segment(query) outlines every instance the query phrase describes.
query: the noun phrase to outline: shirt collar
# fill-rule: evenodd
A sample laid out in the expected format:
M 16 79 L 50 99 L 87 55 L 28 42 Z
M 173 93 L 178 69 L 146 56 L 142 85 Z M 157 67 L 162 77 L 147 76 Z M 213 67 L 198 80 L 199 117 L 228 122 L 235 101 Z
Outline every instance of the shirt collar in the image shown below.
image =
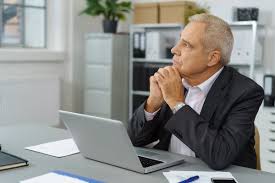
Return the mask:
M 186 82 L 187 81 L 183 79 L 183 84 L 186 89 L 189 90 L 190 87 L 194 88 L 195 87 L 199 88 L 204 94 L 206 96 L 208 93 L 213 84 L 218 77 L 222 71 L 224 67 L 223 67 L 219 70 L 209 78 L 207 80 L 200 84 L 196 86 L 193 86 L 193 87 Z

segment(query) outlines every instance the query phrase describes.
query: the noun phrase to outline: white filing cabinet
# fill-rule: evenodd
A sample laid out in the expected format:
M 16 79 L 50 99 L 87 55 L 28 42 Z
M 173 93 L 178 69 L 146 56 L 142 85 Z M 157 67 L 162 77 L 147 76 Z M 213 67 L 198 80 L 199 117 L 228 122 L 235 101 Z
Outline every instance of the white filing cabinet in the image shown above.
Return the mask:
M 84 113 L 86 114 L 120 120 L 124 122 L 128 121 L 128 82 L 129 42 L 129 36 L 126 34 L 114 34 L 94 33 L 86 34 L 86 53 L 85 76 L 84 103 Z
M 260 151 L 261 167 L 263 171 L 267 171 L 270 172 L 275 173 L 275 108 L 273 107 L 261 107 L 256 118 L 255 122 L 257 127 L 258 127 L 260 136 Z

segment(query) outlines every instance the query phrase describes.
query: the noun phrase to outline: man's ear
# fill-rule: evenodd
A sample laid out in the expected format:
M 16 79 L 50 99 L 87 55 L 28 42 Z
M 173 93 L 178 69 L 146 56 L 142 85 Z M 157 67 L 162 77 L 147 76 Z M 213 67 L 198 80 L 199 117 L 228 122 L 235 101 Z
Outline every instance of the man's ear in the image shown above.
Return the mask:
M 210 67 L 215 65 L 221 62 L 221 52 L 218 50 L 213 50 L 215 51 L 211 51 L 208 55 L 208 64 L 206 64 Z

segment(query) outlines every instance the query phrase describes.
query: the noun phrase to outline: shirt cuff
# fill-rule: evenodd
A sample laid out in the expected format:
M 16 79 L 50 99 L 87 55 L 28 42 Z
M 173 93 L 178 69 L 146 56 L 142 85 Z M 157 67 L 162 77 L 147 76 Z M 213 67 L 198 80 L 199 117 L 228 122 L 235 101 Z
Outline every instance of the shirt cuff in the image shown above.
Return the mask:
M 158 110 L 152 113 L 150 113 L 145 110 L 144 109 L 145 117 L 146 121 L 151 121 L 160 109 L 160 107 Z

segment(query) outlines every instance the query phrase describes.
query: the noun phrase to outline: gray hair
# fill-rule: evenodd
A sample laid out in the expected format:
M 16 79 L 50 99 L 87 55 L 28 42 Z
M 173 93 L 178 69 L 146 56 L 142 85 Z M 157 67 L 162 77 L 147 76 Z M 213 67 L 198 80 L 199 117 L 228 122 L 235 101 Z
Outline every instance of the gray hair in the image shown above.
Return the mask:
M 231 54 L 233 48 L 234 40 L 232 32 L 230 27 L 229 24 L 220 18 L 213 15 L 202 13 L 204 14 L 197 14 L 190 17 L 189 16 L 189 21 L 192 22 L 201 22 L 206 24 L 205 34 L 203 37 L 203 45 L 206 49 L 210 50 L 213 49 L 217 49 L 222 52 L 221 53 L 221 62 L 223 65 L 227 65 L 229 63 Z

